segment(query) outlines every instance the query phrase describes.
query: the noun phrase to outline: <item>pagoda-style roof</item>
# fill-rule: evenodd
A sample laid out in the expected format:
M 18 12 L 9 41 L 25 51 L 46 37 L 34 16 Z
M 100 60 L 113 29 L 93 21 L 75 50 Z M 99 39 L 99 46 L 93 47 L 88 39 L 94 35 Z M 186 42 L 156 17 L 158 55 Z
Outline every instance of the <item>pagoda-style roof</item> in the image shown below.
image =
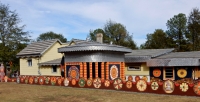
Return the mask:
M 60 53 L 67 52 L 78 52 L 93 51 L 108 51 L 113 52 L 111 51 L 119 52 L 128 53 L 132 52 L 132 50 L 128 48 L 121 46 L 108 44 L 104 44 L 96 42 L 92 42 L 88 41 L 88 42 L 81 43 L 74 45 L 63 47 L 58 49 L 59 54 Z

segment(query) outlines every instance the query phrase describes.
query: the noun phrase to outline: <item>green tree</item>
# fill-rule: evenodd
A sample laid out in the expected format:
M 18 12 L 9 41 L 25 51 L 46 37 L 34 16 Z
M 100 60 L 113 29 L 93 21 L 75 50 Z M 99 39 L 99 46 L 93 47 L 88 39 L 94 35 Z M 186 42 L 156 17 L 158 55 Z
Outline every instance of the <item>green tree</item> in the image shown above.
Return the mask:
M 161 29 L 157 29 L 153 32 L 155 33 L 149 34 L 147 34 L 147 39 L 146 37 L 147 41 L 139 47 L 142 49 L 159 49 L 170 48 L 172 47 L 171 43 L 174 41 L 172 39 L 168 37 L 166 33 Z
M 168 20 L 166 24 L 167 25 L 167 29 L 169 30 L 166 31 L 167 35 L 173 39 L 175 43 L 173 44 L 174 46 L 177 50 L 178 51 L 186 51 L 187 45 L 186 46 L 187 40 L 186 42 L 185 36 L 187 32 L 187 27 L 186 25 L 187 19 L 185 14 L 179 13 L 180 14 L 176 15 L 172 18 L 169 19 L 171 20 Z
M 132 35 L 129 35 L 128 31 L 127 31 L 125 26 L 119 23 L 117 23 L 113 21 L 109 20 L 110 21 L 107 21 L 105 25 L 103 31 L 102 29 L 90 30 L 90 36 L 89 34 L 90 39 L 95 41 L 96 37 L 97 32 L 98 33 L 102 33 L 103 35 L 103 42 L 106 43 L 110 43 L 112 40 L 113 44 L 118 45 L 119 45 L 131 48 L 132 49 L 137 49 L 137 47 L 135 43 L 132 38 Z
M 67 40 L 62 34 L 58 34 L 51 31 L 49 32 L 48 32 L 40 34 L 38 38 L 37 37 L 37 41 L 42 41 L 54 39 L 58 39 L 62 42 L 64 43 L 68 41 Z
M 9 10 L 9 6 L 4 4 L 0 3 L 0 61 L 4 63 L 4 65 L 6 65 L 5 63 L 11 61 L 18 61 L 20 60 L 16 60 L 16 54 L 26 46 L 26 43 L 30 41 L 29 37 L 29 32 L 25 31 L 24 30 L 25 25 L 19 26 L 21 25 L 19 25 L 21 21 L 16 11 L 13 11 Z
M 192 46 L 192 48 L 191 48 L 193 51 L 198 50 L 200 50 L 200 12 L 198 8 L 194 8 L 190 13 L 188 19 L 188 23 L 187 21 L 188 25 L 188 28 L 189 32 L 186 37 L 187 37 L 190 42 Z

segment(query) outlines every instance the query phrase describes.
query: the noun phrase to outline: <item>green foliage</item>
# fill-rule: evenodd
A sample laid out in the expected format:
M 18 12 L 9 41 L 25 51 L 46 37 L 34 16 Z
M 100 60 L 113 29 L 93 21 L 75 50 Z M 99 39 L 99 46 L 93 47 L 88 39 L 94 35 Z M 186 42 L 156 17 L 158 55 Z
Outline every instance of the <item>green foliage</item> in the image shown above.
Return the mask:
M 67 39 L 65 38 L 64 37 L 62 34 L 58 34 L 51 31 L 49 32 L 48 32 L 40 34 L 38 38 L 37 37 L 37 41 L 42 41 L 54 39 L 58 39 L 62 42 L 64 43 L 67 42 Z
M 6 65 L 5 63 L 11 61 L 18 64 L 19 63 L 18 61 L 20 60 L 16 59 L 16 54 L 26 46 L 26 42 L 27 43 L 30 41 L 28 32 L 23 31 L 25 25 L 19 26 L 20 21 L 21 21 L 18 15 L 15 11 L 10 11 L 8 5 L 3 5 L 5 4 L 0 3 L 0 49 L 0 61 L 1 61 Z
M 114 21 L 109 20 L 105 25 L 103 31 L 102 29 L 90 30 L 90 34 L 89 36 L 91 40 L 96 41 L 96 34 L 101 33 L 103 34 L 103 42 L 106 43 L 110 43 L 112 40 L 113 44 L 114 44 L 123 46 L 128 47 L 132 49 L 137 49 L 137 47 L 135 43 L 132 39 L 132 35 L 129 35 L 128 31 L 127 31 L 125 26 L 120 23 L 112 22 Z
M 149 34 L 147 34 L 147 41 L 139 47 L 142 49 L 158 49 L 171 48 L 172 46 L 172 44 L 170 44 L 174 41 L 172 39 L 168 37 L 166 33 L 161 29 L 157 29 L 153 32 L 155 33 Z
M 190 13 L 188 19 L 188 23 L 187 21 L 188 25 L 188 29 L 189 33 L 185 36 L 188 38 L 190 45 L 191 43 L 191 48 L 193 51 L 198 50 L 200 50 L 200 12 L 198 8 L 194 8 Z
M 169 37 L 173 39 L 175 43 L 172 44 L 174 44 L 174 48 L 176 48 L 178 52 L 179 51 L 184 51 L 188 50 L 185 48 L 187 48 L 185 36 L 187 32 L 187 27 L 186 25 L 187 19 L 185 14 L 179 13 L 180 14 L 176 15 L 172 18 L 171 17 L 169 21 L 168 19 L 166 26 L 167 25 L 168 30 L 166 32 Z

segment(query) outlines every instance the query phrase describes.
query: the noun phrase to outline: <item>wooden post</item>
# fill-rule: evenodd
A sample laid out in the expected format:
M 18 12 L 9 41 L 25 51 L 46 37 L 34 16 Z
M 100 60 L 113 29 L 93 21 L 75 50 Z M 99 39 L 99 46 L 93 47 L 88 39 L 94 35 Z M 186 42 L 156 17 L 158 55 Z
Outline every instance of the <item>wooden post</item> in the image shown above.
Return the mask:
M 92 80 L 92 62 L 89 62 L 90 73 L 90 77 Z
M 106 65 L 106 79 L 109 80 L 109 62 L 107 62 Z
M 104 62 L 102 62 L 101 65 L 101 79 L 104 80 L 105 79 L 104 74 Z
M 84 78 L 87 79 L 87 66 L 86 62 L 83 63 L 84 71 Z
M 98 62 L 95 62 L 95 76 L 97 79 L 98 75 Z
M 84 77 L 83 76 L 83 65 L 80 61 L 79 66 L 80 64 L 80 73 L 79 71 L 80 75 L 80 78 Z
M 66 71 L 67 67 L 67 64 L 65 62 L 64 67 L 65 65 L 64 70 L 64 78 L 68 77 L 66 76 L 67 70 Z M 66 67 L 66 68 L 65 69 L 65 67 Z
M 119 65 L 120 69 L 119 67 L 120 75 L 119 77 L 123 80 L 122 77 L 123 70 L 123 66 L 121 62 Z

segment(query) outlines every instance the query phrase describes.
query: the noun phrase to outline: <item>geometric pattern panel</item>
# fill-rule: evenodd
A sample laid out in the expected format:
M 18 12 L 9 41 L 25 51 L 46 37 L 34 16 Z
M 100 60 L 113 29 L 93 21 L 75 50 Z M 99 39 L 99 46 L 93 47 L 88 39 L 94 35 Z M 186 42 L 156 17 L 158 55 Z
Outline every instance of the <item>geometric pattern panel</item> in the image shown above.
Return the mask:
M 70 66 L 69 70 L 68 71 L 68 78 L 71 80 L 73 78 L 77 80 L 79 80 L 79 66 Z
M 140 91 L 145 91 L 147 87 L 147 85 L 146 81 L 142 80 L 138 80 L 136 84 L 137 89 Z
M 120 77 L 120 65 L 118 64 L 110 64 L 109 67 L 109 75 L 111 80 L 113 80 L 119 77 Z
M 166 93 L 172 93 L 173 92 L 175 87 L 174 88 L 174 83 L 170 80 L 166 80 L 163 85 L 163 89 L 165 92 Z

